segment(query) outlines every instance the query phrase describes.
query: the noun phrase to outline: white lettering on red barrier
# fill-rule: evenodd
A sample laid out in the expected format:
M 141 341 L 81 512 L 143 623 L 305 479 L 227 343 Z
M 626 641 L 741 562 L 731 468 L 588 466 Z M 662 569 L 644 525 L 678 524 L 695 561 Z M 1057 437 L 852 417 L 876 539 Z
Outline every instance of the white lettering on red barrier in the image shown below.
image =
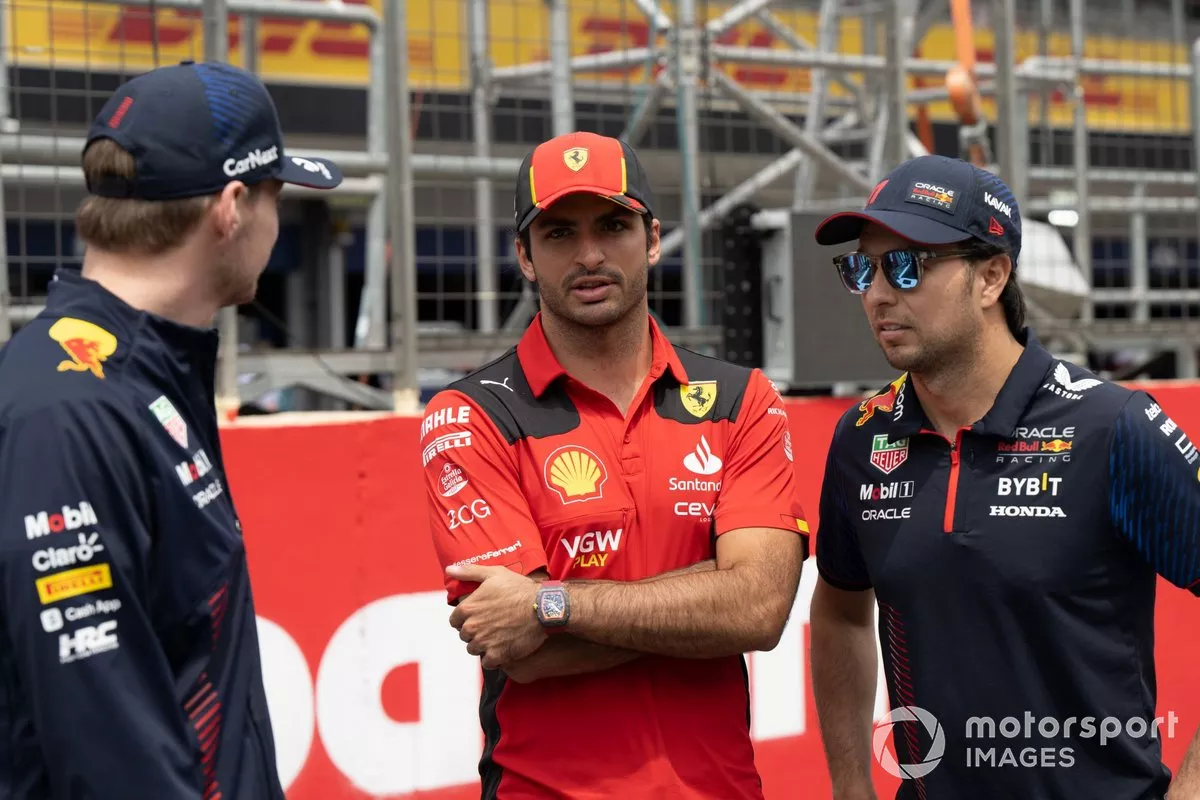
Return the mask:
M 478 761 L 483 742 L 477 714 L 481 679 L 478 659 L 470 656 L 449 624 L 444 591 L 386 596 L 359 609 L 338 627 L 322 653 L 315 684 L 301 649 L 287 632 L 271 620 L 258 617 L 265 683 L 277 748 L 280 778 L 287 791 L 308 760 L 316 732 L 332 763 L 350 783 L 367 795 L 391 795 L 461 786 L 478 780 Z M 808 670 L 804 633 L 817 574 L 812 558 L 805 565 L 791 618 L 776 649 L 749 655 L 753 739 L 760 741 L 817 733 L 816 721 L 806 719 L 806 685 Z M 417 664 L 420 721 L 399 722 L 388 717 L 382 698 L 383 682 L 394 669 Z M 880 720 L 887 710 L 884 673 L 880 663 L 875 718 Z

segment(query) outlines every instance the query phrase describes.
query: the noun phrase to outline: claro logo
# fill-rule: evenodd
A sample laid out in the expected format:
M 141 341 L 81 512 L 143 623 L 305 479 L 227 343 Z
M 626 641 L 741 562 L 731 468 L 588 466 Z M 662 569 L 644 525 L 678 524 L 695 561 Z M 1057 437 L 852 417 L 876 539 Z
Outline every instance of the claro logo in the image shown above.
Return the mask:
M 288 795 L 322 796 L 316 786 L 334 786 L 354 800 L 442 789 L 477 782 L 482 736 L 479 731 L 480 672 L 478 659 L 468 655 L 456 632 L 446 624 L 447 609 L 444 591 L 387 596 L 358 609 L 342 622 L 324 645 L 302 648 L 288 631 L 272 620 L 259 616 L 258 629 L 268 703 L 276 742 L 280 779 Z M 807 673 L 804 632 L 817 571 L 807 564 L 790 618 L 779 645 L 771 651 L 748 654 L 753 740 L 764 741 L 815 734 L 815 720 L 808 715 L 803 685 L 795 676 Z M 881 670 L 875 709 L 877 720 L 886 710 Z M 296 613 L 294 622 L 296 634 L 311 635 L 308 623 Z M 397 712 L 395 697 L 409 697 Z M 292 787 L 304 770 L 303 787 Z

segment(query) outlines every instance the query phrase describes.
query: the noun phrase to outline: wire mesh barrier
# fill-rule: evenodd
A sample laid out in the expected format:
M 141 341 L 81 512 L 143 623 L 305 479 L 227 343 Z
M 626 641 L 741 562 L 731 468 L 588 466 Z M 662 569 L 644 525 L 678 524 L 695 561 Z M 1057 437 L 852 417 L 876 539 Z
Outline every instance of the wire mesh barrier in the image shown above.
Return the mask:
M 664 258 L 651 274 L 650 308 L 683 344 L 721 353 L 729 327 L 781 312 L 770 289 L 733 285 L 721 226 L 737 215 L 808 213 L 858 206 L 882 175 L 901 160 L 926 151 L 965 156 L 996 170 L 1011 186 L 1027 224 L 1019 272 L 1029 291 L 1033 324 L 1060 349 L 1115 375 L 1195 376 L 1200 280 L 1191 65 L 1195 22 L 1185 2 L 1002 0 L 973 4 L 910 0 L 853 5 L 827 0 L 677 0 L 373 0 L 330 4 L 297 0 L 156 0 L 152 2 L 4 0 L 0 146 L 6 241 L 0 340 L 38 311 L 54 267 L 80 264 L 72 217 L 82 195 L 79 155 L 87 125 L 113 86 L 149 68 L 186 59 L 223 58 L 259 73 L 275 98 L 291 150 L 333 152 L 349 179 L 329 197 L 288 190 L 280 238 L 255 303 L 237 310 L 238 353 L 226 352 L 225 389 L 258 408 L 389 407 L 427 394 L 511 345 L 537 309 L 535 292 L 516 268 L 512 227 L 513 187 L 520 158 L 544 138 L 578 128 L 622 137 L 640 151 L 651 175 L 664 234 Z M 801 255 L 789 268 L 827 270 L 823 254 Z M 728 291 L 747 302 L 731 309 Z

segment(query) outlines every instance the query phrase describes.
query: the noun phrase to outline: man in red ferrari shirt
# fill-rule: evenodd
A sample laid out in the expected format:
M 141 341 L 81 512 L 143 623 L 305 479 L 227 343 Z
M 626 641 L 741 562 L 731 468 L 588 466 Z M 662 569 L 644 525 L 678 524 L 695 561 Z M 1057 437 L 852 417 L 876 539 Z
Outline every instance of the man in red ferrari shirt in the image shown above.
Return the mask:
M 763 798 L 751 742 L 745 652 L 775 647 L 792 608 L 807 547 L 807 526 L 798 499 L 790 436 L 782 400 L 762 372 L 675 348 L 647 312 L 647 273 L 660 257 L 660 230 L 646 176 L 632 149 L 615 139 L 579 132 L 542 143 L 524 160 L 516 192 L 517 253 L 523 274 L 538 286 L 542 309 L 516 348 L 436 395 L 426 409 L 421 434 L 433 539 L 446 579 L 452 624 L 484 668 L 482 798 L 530 798 Z

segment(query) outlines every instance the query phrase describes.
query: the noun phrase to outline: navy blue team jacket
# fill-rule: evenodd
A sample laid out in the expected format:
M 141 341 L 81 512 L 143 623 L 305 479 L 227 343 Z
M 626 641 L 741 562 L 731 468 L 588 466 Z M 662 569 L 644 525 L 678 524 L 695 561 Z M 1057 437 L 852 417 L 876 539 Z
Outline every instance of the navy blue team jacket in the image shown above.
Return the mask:
M 222 463 L 213 398 L 217 332 L 190 328 L 135 310 L 78 272 L 61 271 L 51 285 L 46 309 L 0 350 L 0 754 L 0 797 L 23 800 L 283 800 L 260 664 L 255 614 L 240 527 Z
M 1162 761 L 1162 739 L 1172 735 L 1190 742 L 1196 720 L 1174 720 L 1157 703 L 1154 659 L 1154 606 L 1158 575 L 1180 588 L 1200 592 L 1200 451 L 1150 395 L 1098 379 L 1081 368 L 1054 359 L 1028 331 L 1025 349 L 987 415 L 949 440 L 931 429 L 915 388 L 905 376 L 843 416 L 834 435 L 824 480 L 816 555 L 823 579 L 846 592 L 873 589 L 880 608 L 879 629 L 891 708 L 910 707 L 894 741 L 907 778 L 896 795 L 907 800 L 1157 800 L 1165 793 L 1171 774 Z

